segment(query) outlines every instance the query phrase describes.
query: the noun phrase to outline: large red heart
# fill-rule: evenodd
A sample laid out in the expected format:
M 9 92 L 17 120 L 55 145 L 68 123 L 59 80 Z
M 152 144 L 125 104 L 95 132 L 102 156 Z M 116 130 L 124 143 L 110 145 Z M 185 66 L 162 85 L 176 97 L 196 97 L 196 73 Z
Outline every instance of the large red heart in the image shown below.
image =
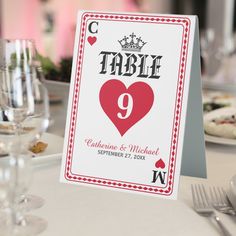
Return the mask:
M 89 36 L 87 39 L 91 46 L 96 42 L 97 38 L 94 36 Z
M 132 84 L 127 88 L 122 82 L 118 80 L 112 79 L 103 84 L 102 88 L 101 86 L 99 97 L 101 106 L 106 114 L 116 127 L 121 135 L 122 137 L 126 132 L 129 129 L 146 115 L 152 107 L 154 99 L 154 94 L 152 88 L 147 84 L 143 82 L 136 82 Z M 132 109 L 128 112 L 125 108 L 129 104 Z

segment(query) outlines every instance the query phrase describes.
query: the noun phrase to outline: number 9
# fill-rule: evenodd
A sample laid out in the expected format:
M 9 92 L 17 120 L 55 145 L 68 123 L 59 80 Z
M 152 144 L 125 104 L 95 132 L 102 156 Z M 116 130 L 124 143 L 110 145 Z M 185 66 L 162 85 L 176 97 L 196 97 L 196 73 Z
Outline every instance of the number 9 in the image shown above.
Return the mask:
M 123 116 L 121 112 L 118 112 L 117 114 L 118 118 L 123 119 L 127 119 L 130 115 L 133 109 L 133 99 L 131 95 L 127 93 L 124 93 L 120 95 L 118 99 L 118 106 L 121 110 L 126 111 L 125 115 Z M 124 106 L 124 101 L 126 97 L 127 99 L 127 104 L 128 105 Z

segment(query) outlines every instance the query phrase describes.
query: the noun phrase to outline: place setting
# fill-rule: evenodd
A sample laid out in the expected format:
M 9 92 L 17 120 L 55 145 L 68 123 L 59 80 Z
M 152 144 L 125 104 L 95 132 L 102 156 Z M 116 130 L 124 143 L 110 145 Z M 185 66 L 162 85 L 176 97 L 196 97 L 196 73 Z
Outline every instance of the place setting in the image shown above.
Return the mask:
M 193 207 L 196 212 L 200 215 L 204 217 L 206 217 L 215 221 L 215 222 L 218 226 L 220 230 L 220 234 L 226 236 L 232 236 L 232 235 L 222 221 L 219 216 L 216 212 L 217 211 L 221 213 L 226 214 L 230 216 L 235 220 L 236 212 L 228 198 L 228 197 L 224 189 L 217 187 L 209 187 L 208 192 L 203 184 L 197 184 L 195 185 L 191 185 L 191 189 L 193 202 Z

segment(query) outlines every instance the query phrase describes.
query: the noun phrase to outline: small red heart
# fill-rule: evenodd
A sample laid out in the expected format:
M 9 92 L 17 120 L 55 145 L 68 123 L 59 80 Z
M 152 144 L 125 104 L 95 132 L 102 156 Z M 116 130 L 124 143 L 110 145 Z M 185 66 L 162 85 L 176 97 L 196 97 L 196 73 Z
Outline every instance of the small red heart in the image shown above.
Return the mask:
M 92 46 L 97 40 L 98 39 L 94 36 L 89 36 L 87 39 L 90 45 Z
M 155 163 L 155 167 L 158 168 L 164 169 L 165 168 L 165 164 L 163 160 L 161 159 L 160 159 Z

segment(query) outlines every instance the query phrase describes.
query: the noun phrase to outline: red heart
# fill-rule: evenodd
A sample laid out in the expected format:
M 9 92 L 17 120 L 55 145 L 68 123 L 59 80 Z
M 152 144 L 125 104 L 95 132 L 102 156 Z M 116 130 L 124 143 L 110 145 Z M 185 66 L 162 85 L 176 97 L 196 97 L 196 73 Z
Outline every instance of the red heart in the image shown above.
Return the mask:
M 140 120 L 148 113 L 151 108 L 153 104 L 154 98 L 154 94 L 151 87 L 147 84 L 143 82 L 136 82 L 132 84 L 127 88 L 121 81 L 113 79 L 108 81 L 104 83 L 100 90 L 99 99 L 100 97 L 100 102 L 101 106 L 106 114 L 116 127 L 121 135 L 122 137 L 126 132 L 127 130 Z M 129 113 L 126 109 L 121 109 L 121 104 L 123 108 L 129 105 L 132 108 Z
M 163 160 L 161 159 L 160 159 L 155 163 L 155 167 L 158 168 L 164 169 L 165 168 L 165 164 Z
M 94 36 L 89 36 L 87 39 L 91 46 L 97 41 L 97 38 Z

